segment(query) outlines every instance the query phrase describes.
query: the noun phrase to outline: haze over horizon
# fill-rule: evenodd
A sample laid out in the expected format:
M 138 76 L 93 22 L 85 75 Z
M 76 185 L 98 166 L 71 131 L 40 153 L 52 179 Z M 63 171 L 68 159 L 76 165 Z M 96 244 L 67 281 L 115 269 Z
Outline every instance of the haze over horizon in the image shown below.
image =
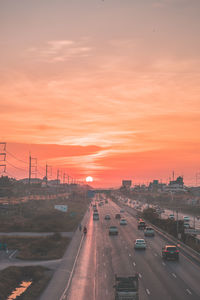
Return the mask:
M 200 171 L 200 133 L 200 51 L 199 0 L 66 0 L 20 0 L 16 1 L 0 0 L 0 33 L 1 37 L 0 74 L 0 113 L 1 121 L 0 142 L 8 142 L 8 151 L 20 159 L 28 161 L 29 151 L 38 158 L 38 164 L 44 167 L 46 162 L 55 169 L 60 168 L 80 179 L 90 176 L 94 178 L 93 186 L 119 186 L 122 179 L 132 179 L 134 183 L 145 183 L 153 179 L 161 179 L 166 182 L 174 169 L 176 175 L 184 175 L 185 184 L 195 184 L 195 173 Z M 27 177 L 28 172 L 7 165 L 8 173 L 20 178 Z M 21 169 L 27 167 L 8 154 L 7 158 L 10 163 Z

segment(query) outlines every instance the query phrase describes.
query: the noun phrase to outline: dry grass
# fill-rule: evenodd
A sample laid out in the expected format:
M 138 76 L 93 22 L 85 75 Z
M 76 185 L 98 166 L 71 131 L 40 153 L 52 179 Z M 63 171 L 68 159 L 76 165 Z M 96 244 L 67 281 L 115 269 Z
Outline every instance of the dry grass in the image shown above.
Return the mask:
M 35 267 L 28 266 L 30 267 L 10 267 L 0 272 L 0 299 L 2 300 L 6 300 L 8 297 L 16 287 L 18 287 L 21 282 L 24 281 L 28 280 L 32 281 L 32 284 L 28 288 L 24 294 L 19 297 L 18 298 L 18 299 L 23 300 L 36 300 L 47 285 L 53 273 L 48 269 L 43 267 L 37 266 L 33 266 Z
M 6 211 L 0 211 L 0 231 L 3 232 L 26 231 L 27 232 L 52 232 L 73 231 L 76 229 L 86 211 L 89 202 L 87 198 L 85 198 L 84 194 L 79 193 L 71 195 L 70 199 L 58 200 L 36 200 L 16 205 L 9 206 Z M 54 205 L 61 204 L 68 205 L 68 209 L 67 214 L 54 209 Z M 75 215 L 71 216 L 74 211 Z
M 25 260 L 47 260 L 58 259 L 62 257 L 66 249 L 66 248 L 70 241 L 70 239 L 61 237 L 59 233 L 54 234 L 54 235 L 46 237 L 10 237 L 0 237 L 0 240 L 7 244 L 8 249 L 17 249 L 18 251 L 17 258 Z

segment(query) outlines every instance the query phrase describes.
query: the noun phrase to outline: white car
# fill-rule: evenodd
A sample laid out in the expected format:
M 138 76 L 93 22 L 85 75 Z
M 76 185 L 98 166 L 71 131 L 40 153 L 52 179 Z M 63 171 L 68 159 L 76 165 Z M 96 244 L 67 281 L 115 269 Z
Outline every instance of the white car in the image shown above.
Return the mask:
M 146 227 L 146 229 L 144 231 L 144 235 L 147 236 L 154 236 L 155 234 L 154 229 L 150 227 Z
M 120 225 L 127 225 L 127 220 L 125 219 L 121 219 L 120 221 Z
M 135 249 L 141 249 L 145 250 L 146 248 L 146 243 L 144 239 L 136 239 L 134 246 Z
M 169 217 L 169 219 L 174 220 L 175 219 L 174 214 L 170 214 Z

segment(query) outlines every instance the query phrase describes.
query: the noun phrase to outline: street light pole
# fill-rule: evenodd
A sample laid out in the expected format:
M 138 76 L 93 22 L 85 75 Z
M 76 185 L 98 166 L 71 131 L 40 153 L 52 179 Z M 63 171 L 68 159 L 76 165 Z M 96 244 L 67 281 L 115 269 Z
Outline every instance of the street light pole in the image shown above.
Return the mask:
M 176 227 L 177 231 L 177 240 L 178 238 L 179 229 L 178 226 L 178 210 L 176 210 L 176 217 L 177 229 Z

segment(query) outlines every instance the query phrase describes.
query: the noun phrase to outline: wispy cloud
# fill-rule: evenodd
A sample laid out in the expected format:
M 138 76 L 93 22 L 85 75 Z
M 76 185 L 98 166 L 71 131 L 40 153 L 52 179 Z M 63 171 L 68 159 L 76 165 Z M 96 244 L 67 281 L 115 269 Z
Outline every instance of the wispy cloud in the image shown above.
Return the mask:
M 43 46 L 39 47 L 32 47 L 28 49 L 28 52 L 32 54 L 36 60 L 40 60 L 46 62 L 52 63 L 53 62 L 65 61 L 70 59 L 71 58 L 77 57 L 81 58 L 88 56 L 90 51 L 92 50 L 92 48 L 86 45 L 85 45 L 83 41 L 77 42 L 76 42 L 72 40 L 50 40 L 52 41 L 47 41 Z

